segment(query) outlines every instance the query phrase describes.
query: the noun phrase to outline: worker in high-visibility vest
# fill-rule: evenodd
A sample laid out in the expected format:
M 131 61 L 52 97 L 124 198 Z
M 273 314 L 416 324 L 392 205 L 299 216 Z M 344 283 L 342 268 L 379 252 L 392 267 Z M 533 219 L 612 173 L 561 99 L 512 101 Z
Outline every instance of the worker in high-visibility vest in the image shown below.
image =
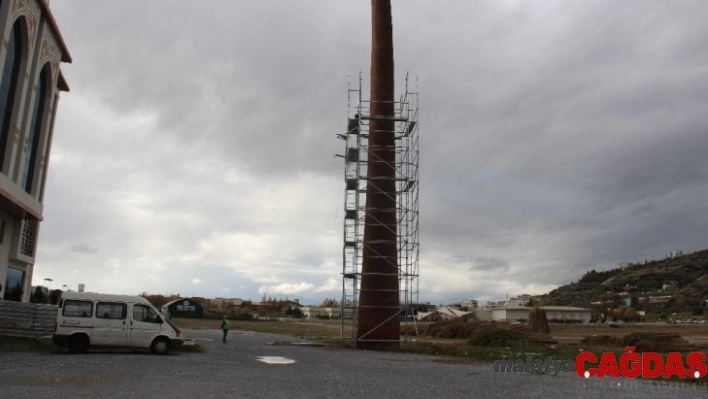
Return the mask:
M 222 325 L 221 323 L 221 328 L 223 331 L 223 340 L 222 338 L 223 343 L 227 343 L 226 338 L 227 335 L 229 330 L 229 323 L 228 319 L 226 315 L 224 315 L 223 318 Z

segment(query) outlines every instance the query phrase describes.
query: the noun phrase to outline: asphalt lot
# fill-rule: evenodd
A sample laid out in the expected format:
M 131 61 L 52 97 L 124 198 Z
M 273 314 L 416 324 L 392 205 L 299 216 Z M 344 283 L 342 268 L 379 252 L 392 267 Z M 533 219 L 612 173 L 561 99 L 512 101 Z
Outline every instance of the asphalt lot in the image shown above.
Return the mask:
M 671 385 L 653 386 L 649 381 L 601 379 L 583 380 L 571 373 L 556 376 L 521 373 L 494 373 L 490 364 L 460 364 L 436 357 L 401 353 L 384 353 L 302 345 L 294 338 L 268 334 L 232 331 L 227 344 L 221 343 L 221 332 L 217 330 L 186 330 L 185 334 L 206 347 L 207 353 L 175 353 L 165 356 L 131 353 L 92 351 L 83 355 L 71 355 L 65 352 L 51 353 L 0 353 L 0 398 L 52 397 L 126 397 L 145 398 L 166 397 L 191 398 L 447 398 L 530 398 L 551 397 L 596 398 L 601 397 L 624 398 L 708 397 L 708 389 L 689 385 Z

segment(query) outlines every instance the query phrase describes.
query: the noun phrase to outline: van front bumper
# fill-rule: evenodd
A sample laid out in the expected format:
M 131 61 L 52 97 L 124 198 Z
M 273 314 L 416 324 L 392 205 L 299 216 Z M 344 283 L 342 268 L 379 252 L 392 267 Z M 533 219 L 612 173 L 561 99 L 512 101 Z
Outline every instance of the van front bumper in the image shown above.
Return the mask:
M 171 346 L 174 347 L 178 347 L 183 345 L 184 343 L 184 338 L 175 338 L 171 339 Z

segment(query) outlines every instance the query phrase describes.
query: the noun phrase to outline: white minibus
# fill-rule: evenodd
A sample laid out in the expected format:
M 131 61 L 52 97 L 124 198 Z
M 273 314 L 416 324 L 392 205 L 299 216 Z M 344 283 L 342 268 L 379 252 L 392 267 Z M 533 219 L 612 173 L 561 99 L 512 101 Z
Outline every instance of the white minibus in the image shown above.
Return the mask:
M 167 354 L 171 348 L 182 345 L 184 341 L 180 330 L 163 316 L 143 297 L 68 291 L 62 293 L 57 314 L 55 331 L 53 335 L 53 343 L 62 346 L 68 346 L 70 353 L 84 353 L 91 347 L 118 347 L 145 348 L 156 354 Z

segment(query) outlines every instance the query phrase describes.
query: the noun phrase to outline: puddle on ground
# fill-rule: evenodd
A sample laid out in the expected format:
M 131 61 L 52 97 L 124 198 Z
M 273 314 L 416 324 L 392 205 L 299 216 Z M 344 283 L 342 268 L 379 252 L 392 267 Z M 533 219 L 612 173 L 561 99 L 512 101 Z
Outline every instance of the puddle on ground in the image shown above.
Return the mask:
M 279 356 L 259 356 L 258 359 L 260 361 L 269 364 L 290 364 L 295 363 L 295 360 L 293 359 L 288 358 Z

